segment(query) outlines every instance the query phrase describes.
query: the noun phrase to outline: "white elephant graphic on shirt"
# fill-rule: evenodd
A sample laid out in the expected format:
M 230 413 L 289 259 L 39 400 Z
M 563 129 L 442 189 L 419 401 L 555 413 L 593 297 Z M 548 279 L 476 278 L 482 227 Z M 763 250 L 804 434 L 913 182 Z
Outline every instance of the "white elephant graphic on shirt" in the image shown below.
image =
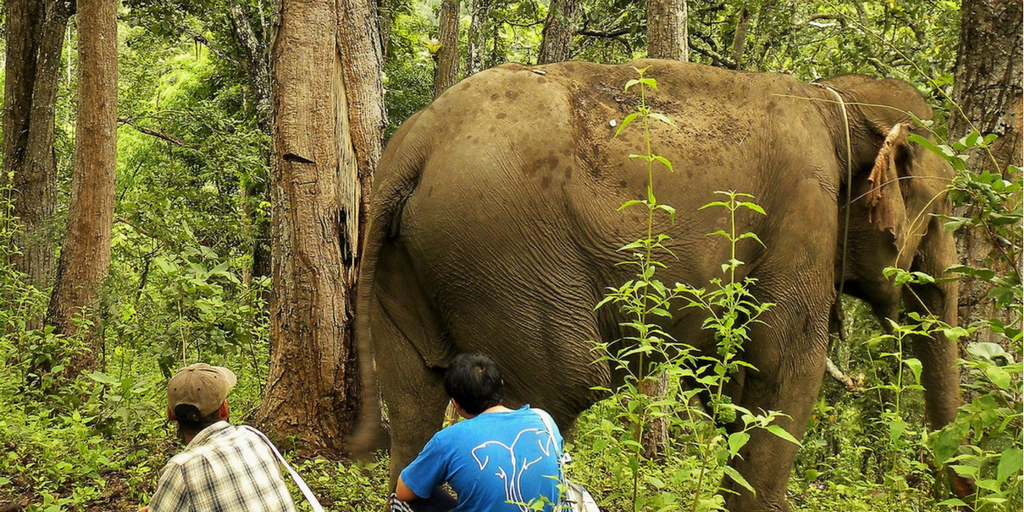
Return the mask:
M 490 467 L 495 476 L 503 481 L 507 502 L 515 503 L 521 512 L 530 512 L 529 502 L 538 498 L 537 496 L 523 497 L 521 483 L 524 475 L 538 462 L 556 453 L 555 441 L 548 431 L 540 429 L 523 429 L 515 438 L 510 446 L 497 441 L 488 441 L 472 449 L 472 454 L 482 472 Z M 538 447 L 540 453 L 532 458 L 527 454 L 526 447 Z M 540 475 L 540 478 L 552 478 L 557 480 L 558 474 L 553 475 Z M 521 448 L 517 454 L 517 447 Z

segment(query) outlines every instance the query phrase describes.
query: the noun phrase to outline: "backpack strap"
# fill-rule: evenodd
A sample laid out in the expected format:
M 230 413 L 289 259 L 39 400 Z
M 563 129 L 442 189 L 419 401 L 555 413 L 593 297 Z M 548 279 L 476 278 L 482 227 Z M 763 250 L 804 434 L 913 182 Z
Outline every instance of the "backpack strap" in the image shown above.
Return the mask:
M 260 431 L 248 425 L 242 425 L 241 428 L 245 429 L 255 434 L 264 441 L 278 460 L 285 466 L 293 480 L 311 506 L 314 512 L 324 512 L 323 508 L 314 495 L 311 490 L 301 477 L 283 457 L 271 441 Z
M 548 434 L 552 441 L 554 441 L 554 434 L 553 421 L 550 415 L 545 411 L 541 409 L 536 409 L 531 407 L 531 411 L 535 412 L 542 420 L 544 423 Z M 557 453 L 556 452 L 557 458 L 560 468 L 564 473 L 564 466 L 572 461 L 569 454 L 563 451 L 563 447 L 560 445 L 556 445 Z

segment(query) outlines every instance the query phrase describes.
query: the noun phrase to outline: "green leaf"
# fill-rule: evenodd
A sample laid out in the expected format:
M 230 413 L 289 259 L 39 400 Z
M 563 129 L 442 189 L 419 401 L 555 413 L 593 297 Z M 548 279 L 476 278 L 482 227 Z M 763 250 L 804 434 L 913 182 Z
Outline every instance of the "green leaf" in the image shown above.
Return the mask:
M 750 202 L 739 202 L 738 205 L 754 211 L 759 213 L 763 215 L 767 215 L 766 214 L 762 207 L 754 203 Z
M 120 381 L 116 378 L 107 374 L 97 371 L 87 374 L 88 377 L 97 382 L 105 384 L 118 384 Z
M 708 208 L 717 206 L 729 208 L 730 204 L 726 202 L 716 201 L 705 204 L 698 209 L 698 210 L 702 210 Z
M 908 425 L 907 423 L 901 420 L 895 420 L 890 423 L 889 428 L 889 435 L 891 441 L 896 442 L 902 435 L 905 431 Z
M 627 126 L 637 117 L 638 113 L 634 112 L 626 116 L 616 131 L 614 136 L 617 137 L 621 133 L 623 129 Z M 627 83 L 627 91 L 629 86 Z
M 631 79 L 626 82 L 624 89 L 624 91 L 628 91 L 630 87 L 641 83 L 640 80 L 636 79 Z
M 788 441 L 798 446 L 802 446 L 800 442 L 787 431 L 780 426 L 776 424 L 771 424 L 765 429 L 780 438 Z
M 1004 450 L 1000 457 L 997 472 L 997 479 L 1000 483 L 1005 482 L 1009 476 L 1019 473 L 1024 466 L 1024 454 L 1019 448 L 1013 447 L 1009 447 Z
M 642 201 L 640 200 L 629 200 L 622 204 L 618 209 L 618 211 L 620 211 L 634 205 L 642 203 Z
M 656 208 L 664 211 L 668 213 L 670 217 L 670 222 L 674 224 L 675 220 L 675 215 L 676 211 L 673 207 L 664 204 L 660 204 Z
M 912 372 L 914 376 L 916 383 L 920 383 L 921 374 L 922 370 L 922 365 L 921 361 L 915 358 L 906 358 L 903 362 Z
M 660 162 L 668 168 L 670 172 L 674 172 L 671 162 L 662 156 L 654 155 L 653 160 Z
M 726 475 L 727 475 L 738 484 L 745 488 L 753 494 L 756 494 L 756 492 L 752 486 L 733 468 L 730 466 L 726 465 L 721 467 Z
M 728 439 L 729 451 L 731 456 L 736 456 L 741 448 L 747 443 L 751 436 L 747 432 L 739 431 L 730 434 Z
M 989 366 L 985 369 L 985 373 L 989 380 L 1001 390 L 1006 390 L 1010 387 L 1011 375 L 1004 368 L 997 366 Z
M 662 114 L 654 112 L 654 113 L 649 114 L 649 117 L 657 120 L 674 127 L 678 128 L 676 124 L 673 121 Z

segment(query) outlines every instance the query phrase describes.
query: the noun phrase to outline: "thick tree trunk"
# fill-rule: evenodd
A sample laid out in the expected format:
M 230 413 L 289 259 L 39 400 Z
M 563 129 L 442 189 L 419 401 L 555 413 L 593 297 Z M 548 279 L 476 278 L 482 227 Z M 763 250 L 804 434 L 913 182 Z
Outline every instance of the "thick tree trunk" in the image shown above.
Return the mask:
M 439 21 L 439 41 L 440 47 L 437 53 L 437 60 L 434 79 L 434 98 L 438 97 L 447 89 L 458 82 L 459 62 L 458 33 L 459 25 L 459 0 L 442 0 Z
M 988 171 L 1002 174 L 1009 165 L 1022 166 L 1022 5 L 1020 0 L 963 0 L 961 34 L 956 66 L 953 97 L 963 111 L 964 116 L 953 114 L 950 119 L 949 137 L 956 140 L 976 129 L 983 135 L 992 133 L 1000 136 L 991 149 L 994 160 L 987 154 L 975 154 L 968 162 L 974 172 Z M 995 244 L 1003 242 L 993 240 L 980 230 L 962 230 L 957 233 L 957 247 L 962 264 L 980 267 L 989 267 L 1003 276 L 1017 271 L 1008 262 L 999 259 Z M 993 300 L 986 297 L 991 287 L 986 283 L 973 280 L 961 281 L 958 308 L 960 325 L 968 326 L 972 321 L 989 318 L 1000 318 L 1005 322 L 1010 323 L 1011 309 L 998 310 Z M 978 329 L 970 341 L 995 341 L 998 337 L 986 329 Z M 958 217 L 973 215 L 970 207 L 959 207 L 955 213 Z M 1019 180 L 1021 176 L 1007 176 L 1007 179 Z
M 79 65 L 78 88 L 78 116 L 76 126 L 76 141 L 71 196 L 66 230 L 46 320 L 58 333 L 71 337 L 80 334 L 75 320 L 89 316 L 89 309 L 95 307 L 98 296 L 97 288 L 105 278 L 109 268 L 111 252 L 111 236 L 115 199 L 117 114 L 117 0 L 78 0 L 78 53 Z M 93 328 L 83 334 L 88 350 L 65 363 L 70 376 L 95 366 L 102 343 L 102 333 Z
M 372 8 L 366 0 L 340 0 L 326 3 L 298 0 L 284 0 L 272 52 L 272 77 L 275 119 L 271 184 L 274 293 L 271 298 L 271 362 L 269 380 L 258 420 L 282 436 L 296 435 L 306 450 L 337 454 L 354 421 L 359 392 L 354 361 L 351 326 L 362 204 L 380 154 L 383 123 L 380 41 Z
M 544 64 L 564 61 L 569 59 L 571 41 L 577 30 L 576 26 L 579 12 L 579 0 L 551 0 L 549 13 L 546 19 L 542 33 L 542 41 L 537 63 Z
M 353 192 L 340 195 L 339 200 L 347 220 L 343 242 L 353 261 L 352 266 L 347 270 L 350 289 L 354 297 L 355 272 L 361 252 L 361 241 L 368 213 L 369 199 L 376 167 L 383 150 L 383 129 L 387 122 L 383 96 L 382 74 L 384 63 L 384 54 L 372 0 L 338 0 L 342 15 L 339 27 L 348 114 L 348 128 L 350 139 L 349 153 L 354 152 L 355 160 L 347 159 L 347 165 L 342 171 L 342 181 L 347 188 L 352 188 Z M 351 212 L 358 212 L 355 219 Z
M 55 104 L 58 90 L 63 40 L 69 16 L 68 6 L 62 0 L 42 2 L 9 0 L 6 23 L 7 47 L 5 102 L 3 121 L 3 164 L 0 181 L 11 179 L 13 206 L 12 214 L 20 219 L 21 236 L 17 243 L 21 254 L 13 254 L 10 262 L 16 270 L 27 274 L 29 283 L 43 292 L 49 288 L 53 270 L 53 217 L 55 202 L 56 165 L 54 153 Z M 41 328 L 42 318 L 30 320 L 30 328 Z
M 466 71 L 465 75 L 469 76 L 485 69 L 486 31 L 485 23 L 487 21 L 492 2 L 491 0 L 473 0 L 472 9 L 472 17 L 468 35 Z
M 653 58 L 689 61 L 688 29 L 688 13 L 687 0 L 648 0 L 647 21 L 647 57 Z

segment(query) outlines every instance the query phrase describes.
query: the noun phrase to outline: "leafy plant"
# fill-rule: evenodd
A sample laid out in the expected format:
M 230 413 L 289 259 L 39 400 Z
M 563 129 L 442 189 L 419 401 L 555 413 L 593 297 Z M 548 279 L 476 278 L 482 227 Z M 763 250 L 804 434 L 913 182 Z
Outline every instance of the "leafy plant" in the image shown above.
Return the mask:
M 744 208 L 764 215 L 763 209 L 748 200 L 749 195 L 735 192 L 715 192 L 728 200 L 711 202 L 701 208 L 722 207 L 729 211 L 730 229 L 709 234 L 723 238 L 730 244 L 731 258 L 721 266 L 724 277 L 711 279 L 709 290 L 679 283 L 668 287 L 655 275 L 667 265 L 656 258 L 662 254 L 673 255 L 666 246 L 669 236 L 654 233 L 655 214 L 667 215 L 674 222 L 675 208 L 657 201 L 653 186 L 655 162 L 672 171 L 671 162 L 652 151 L 649 123 L 654 120 L 675 126 L 669 118 L 648 108 L 647 89 L 657 91 L 656 81 L 644 75 L 647 68 L 637 69 L 638 77 L 627 82 L 624 90 L 639 86 L 640 102 L 637 111 L 626 116 L 616 132 L 616 136 L 637 120 L 643 127 L 645 153 L 629 155 L 646 163 L 647 179 L 646 198 L 627 201 L 618 210 L 641 206 L 646 209 L 646 236 L 618 249 L 633 257 L 621 264 L 636 267 L 636 274 L 619 287 L 611 289 L 597 307 L 613 303 L 627 319 L 619 325 L 632 333 L 613 343 L 594 343 L 600 358 L 627 377 L 616 390 L 604 389 L 612 394 L 611 402 L 622 405 L 616 416 L 619 422 L 604 421 L 591 433 L 601 433 L 612 442 L 601 442 L 611 453 L 623 459 L 632 483 L 629 499 L 634 509 L 680 507 L 688 501 L 690 510 L 723 508 L 720 492 L 726 488 L 704 485 L 713 470 L 721 469 L 732 481 L 754 493 L 754 489 L 736 470 L 726 464 L 749 442 L 751 429 L 762 428 L 790 442 L 800 443 L 775 422 L 782 414 L 773 411 L 756 414 L 734 403 L 723 392 L 733 373 L 742 367 L 754 368 L 740 358 L 743 343 L 749 338 L 749 329 L 772 304 L 757 302 L 750 291 L 755 279 L 736 280 L 736 269 L 744 263 L 736 258 L 737 243 L 747 239 L 761 243 L 755 233 L 737 233 L 736 210 Z M 696 458 L 696 464 L 689 464 L 696 482 L 688 492 L 679 492 L 686 484 L 669 489 L 661 479 L 648 477 L 648 482 L 660 491 L 652 497 L 641 494 L 641 466 L 648 465 L 643 444 L 643 431 L 651 419 L 664 419 L 677 431 L 689 433 L 693 443 L 686 447 Z M 702 328 L 711 331 L 717 344 L 717 356 L 702 355 L 693 345 L 673 339 L 659 324 L 657 319 L 670 319 L 672 300 L 685 299 L 684 308 L 698 308 L 708 314 Z M 670 383 L 669 391 L 664 397 L 651 397 L 643 391 L 644 382 L 665 373 Z M 691 405 L 699 396 L 707 405 L 702 409 Z M 698 386 L 684 390 L 685 381 L 696 382 Z M 672 478 L 680 483 L 689 482 L 684 478 Z M 671 453 L 669 457 L 679 462 L 679 456 Z

